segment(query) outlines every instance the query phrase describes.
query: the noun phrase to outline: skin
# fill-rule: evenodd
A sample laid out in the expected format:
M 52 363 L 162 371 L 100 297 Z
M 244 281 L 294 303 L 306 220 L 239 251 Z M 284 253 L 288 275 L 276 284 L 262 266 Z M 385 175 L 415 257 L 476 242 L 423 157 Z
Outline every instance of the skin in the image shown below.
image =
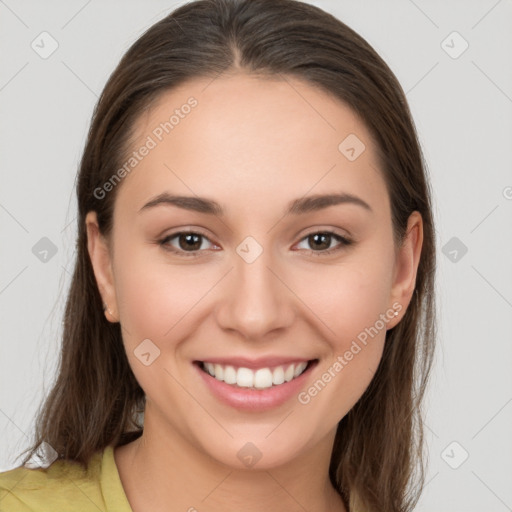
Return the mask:
M 393 245 L 390 203 L 373 142 L 365 126 L 349 107 L 318 89 L 297 79 L 263 78 L 236 71 L 213 80 L 196 79 L 168 92 L 138 120 L 133 150 L 139 147 L 153 130 L 192 95 L 199 103 L 117 186 L 112 236 L 107 241 L 99 232 L 94 211 L 87 215 L 88 248 L 99 288 L 108 307 L 107 320 L 121 323 L 125 348 L 132 370 L 147 396 L 143 437 L 115 450 L 115 460 L 133 512 L 203 510 L 212 512 L 285 510 L 300 511 L 345 511 L 342 501 L 330 483 L 328 469 L 337 424 L 360 398 L 374 375 L 382 355 L 386 331 L 401 320 L 414 290 L 423 236 L 421 217 L 417 211 L 410 215 L 406 241 L 400 249 Z M 346 351 L 361 332 L 395 304 L 402 310 L 306 405 L 293 398 L 281 406 L 266 412 L 240 411 L 221 403 L 210 394 L 191 361 L 214 357 L 288 355 L 320 360 L 308 379 L 306 390 Z M 335 191 L 351 193 L 369 203 L 371 211 L 349 202 L 300 215 L 283 215 L 288 204 L 296 198 Z M 223 218 L 165 205 L 140 210 L 149 200 L 164 192 L 215 199 L 225 210 Z M 157 242 L 164 236 L 190 230 L 204 234 L 197 257 L 175 255 Z M 349 161 L 337 147 L 352 132 L 367 146 L 357 160 Z M 248 235 L 261 245 L 263 253 L 249 265 L 235 250 Z M 161 354 L 147 367 L 133 353 L 143 339 L 151 339 Z M 249 441 L 263 454 L 255 466 L 246 468 L 236 453 Z M 344 248 L 335 237 L 318 248 L 307 235 L 332 231 L 355 241 Z M 184 252 L 177 236 L 166 244 Z M 341 249 L 324 256 L 325 247 Z

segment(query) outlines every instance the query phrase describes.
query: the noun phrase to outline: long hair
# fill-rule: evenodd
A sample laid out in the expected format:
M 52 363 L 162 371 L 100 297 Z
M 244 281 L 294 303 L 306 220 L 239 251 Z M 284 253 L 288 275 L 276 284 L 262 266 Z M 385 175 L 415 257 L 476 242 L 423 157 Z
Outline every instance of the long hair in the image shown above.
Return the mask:
M 129 148 L 135 122 L 163 93 L 193 78 L 216 77 L 235 68 L 251 73 L 277 77 L 295 77 L 317 87 L 348 105 L 364 122 L 376 141 L 380 166 L 390 199 L 394 241 L 399 248 L 405 235 L 409 215 L 417 210 L 423 218 L 423 243 L 413 297 L 401 321 L 387 332 L 383 355 L 376 374 L 359 401 L 338 424 L 329 471 L 331 481 L 351 512 L 403 512 L 413 510 L 424 484 L 424 445 L 421 404 L 432 365 L 436 333 L 434 295 L 435 241 L 430 188 L 424 160 L 404 92 L 390 68 L 361 36 L 331 15 L 314 6 L 293 0 L 200 0 L 183 5 L 149 28 L 128 50 L 109 79 L 96 105 L 80 165 L 77 181 L 78 216 L 77 255 L 65 312 L 62 346 L 56 380 L 38 412 L 34 440 L 24 464 L 47 442 L 61 458 L 77 461 L 86 467 L 92 454 L 108 445 L 121 446 L 141 435 L 145 395 L 131 371 L 123 345 L 121 325 L 107 322 L 87 249 L 85 215 L 96 210 L 101 233 L 107 236 L 111 231 L 116 188 L 104 196 L 94 192 L 118 171 Z

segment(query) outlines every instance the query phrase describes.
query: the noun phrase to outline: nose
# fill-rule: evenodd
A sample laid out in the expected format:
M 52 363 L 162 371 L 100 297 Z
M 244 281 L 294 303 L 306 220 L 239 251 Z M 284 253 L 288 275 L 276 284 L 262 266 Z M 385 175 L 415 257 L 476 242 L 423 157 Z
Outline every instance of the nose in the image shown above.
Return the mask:
M 242 337 L 251 341 L 262 340 L 272 332 L 283 331 L 293 323 L 295 315 L 294 299 L 295 297 L 288 284 L 285 273 L 270 256 L 270 251 L 265 251 L 254 261 L 249 263 L 237 254 L 234 255 L 234 268 L 230 273 L 216 309 L 216 318 L 220 327 L 229 331 L 235 331 Z

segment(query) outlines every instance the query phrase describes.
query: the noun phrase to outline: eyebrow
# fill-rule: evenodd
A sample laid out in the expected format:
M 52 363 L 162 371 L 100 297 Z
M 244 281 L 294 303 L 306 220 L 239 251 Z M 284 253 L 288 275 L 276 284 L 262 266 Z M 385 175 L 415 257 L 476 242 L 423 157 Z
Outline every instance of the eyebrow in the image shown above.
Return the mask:
M 371 213 L 373 211 L 369 204 L 362 199 L 352 194 L 346 193 L 335 193 L 331 194 L 321 194 L 313 195 L 293 200 L 289 204 L 285 214 L 298 215 L 320 210 L 328 207 L 340 204 L 352 204 L 360 206 Z M 142 207 L 139 212 L 162 205 L 173 205 L 180 208 L 197 212 L 221 217 L 224 215 L 224 211 L 220 204 L 213 200 L 196 196 L 183 196 L 173 195 L 166 192 L 153 198 Z

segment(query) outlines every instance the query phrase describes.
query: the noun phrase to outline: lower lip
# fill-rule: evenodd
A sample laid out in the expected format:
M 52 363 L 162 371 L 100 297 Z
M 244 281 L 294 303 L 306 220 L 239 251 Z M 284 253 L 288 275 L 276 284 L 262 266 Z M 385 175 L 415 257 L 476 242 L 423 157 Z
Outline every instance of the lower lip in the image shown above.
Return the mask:
M 307 368 L 300 376 L 282 384 L 261 390 L 240 387 L 223 382 L 216 379 L 209 374 L 202 370 L 198 363 L 194 363 L 194 365 L 209 389 L 216 398 L 222 402 L 234 408 L 242 410 L 260 412 L 272 409 L 282 405 L 294 396 L 297 396 L 313 368 L 317 365 L 317 360 L 309 364 Z

